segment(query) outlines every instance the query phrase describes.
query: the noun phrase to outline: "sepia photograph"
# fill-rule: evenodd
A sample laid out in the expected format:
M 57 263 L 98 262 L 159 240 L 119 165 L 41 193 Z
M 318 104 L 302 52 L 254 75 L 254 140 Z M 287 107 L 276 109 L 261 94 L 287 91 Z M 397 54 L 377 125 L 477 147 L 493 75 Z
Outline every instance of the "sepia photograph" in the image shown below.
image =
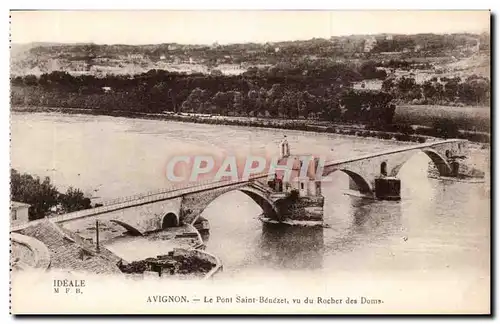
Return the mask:
M 491 83 L 491 12 L 487 10 L 306 10 L 10 10 L 10 314 L 39 314 L 266 314 L 422 314 L 491 314 Z

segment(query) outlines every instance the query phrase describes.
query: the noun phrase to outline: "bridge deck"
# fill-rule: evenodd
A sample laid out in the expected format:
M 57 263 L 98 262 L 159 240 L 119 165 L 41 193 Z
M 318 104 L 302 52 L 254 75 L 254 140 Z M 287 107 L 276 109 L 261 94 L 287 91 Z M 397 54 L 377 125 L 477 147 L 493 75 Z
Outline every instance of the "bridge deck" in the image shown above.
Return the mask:
M 193 185 L 187 185 L 183 187 L 176 187 L 160 190 L 156 192 L 133 196 L 114 200 L 100 207 L 49 217 L 53 221 L 58 223 L 86 217 L 93 216 L 118 210 L 131 207 L 159 201 L 180 197 L 184 195 L 218 188 L 247 183 L 251 181 L 268 177 L 269 173 L 262 173 L 250 176 L 248 180 L 230 180 L 214 182 L 210 181 Z M 324 163 L 325 167 L 348 163 L 379 156 L 392 154 L 429 147 L 442 144 L 458 142 L 466 142 L 466 140 L 454 139 L 450 139 L 402 147 L 397 148 L 373 154 L 369 154 L 350 158 L 345 158 Z M 11 227 L 11 231 L 17 231 L 36 224 L 39 220 Z
M 451 139 L 449 140 L 444 140 L 432 142 L 406 146 L 388 150 L 377 153 L 373 153 L 355 157 L 351 158 L 345 158 L 328 162 L 325 163 L 325 166 L 331 166 L 367 159 L 376 157 L 381 156 L 388 155 L 414 150 L 431 147 L 437 145 L 459 142 L 467 142 L 467 140 L 455 139 Z

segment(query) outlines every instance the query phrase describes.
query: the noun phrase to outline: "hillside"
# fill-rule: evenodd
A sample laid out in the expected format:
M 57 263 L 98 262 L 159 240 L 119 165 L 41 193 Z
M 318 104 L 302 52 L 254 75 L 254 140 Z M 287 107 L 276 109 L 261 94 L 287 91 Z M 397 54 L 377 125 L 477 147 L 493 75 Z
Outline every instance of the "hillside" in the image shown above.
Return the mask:
M 436 35 L 432 34 L 405 35 L 359 35 L 336 37 L 328 39 L 313 39 L 305 41 L 293 41 L 258 44 L 253 43 L 222 45 L 216 43 L 211 45 L 186 45 L 173 43 L 148 45 L 122 45 L 68 44 L 47 43 L 11 44 L 11 75 L 38 75 L 55 71 L 64 71 L 74 75 L 87 74 L 102 76 L 109 74 L 138 74 L 154 69 L 191 73 L 221 73 L 231 75 L 244 73 L 250 66 L 262 67 L 274 65 L 280 62 L 293 62 L 323 60 L 359 63 L 368 60 L 383 62 L 393 60 L 413 61 L 431 63 L 438 69 L 463 71 L 479 61 L 470 57 L 476 55 L 489 56 L 490 39 L 488 34 L 475 35 L 469 34 Z M 489 58 L 487 63 L 481 65 L 474 72 L 484 76 L 489 75 Z
M 396 106 L 421 106 L 423 110 L 405 109 L 409 115 L 435 109 L 437 114 L 450 116 L 463 107 L 489 107 L 491 98 L 489 36 L 466 34 L 444 35 L 423 34 L 419 35 L 361 35 L 264 44 L 198 45 L 165 44 L 149 45 L 44 44 L 12 45 L 11 105 L 19 107 L 47 107 L 88 109 L 95 113 L 117 113 L 124 115 L 143 113 L 198 114 L 295 119 L 299 118 L 334 122 L 388 125 L 392 123 Z M 456 120 L 465 125 L 463 116 L 457 116 Z

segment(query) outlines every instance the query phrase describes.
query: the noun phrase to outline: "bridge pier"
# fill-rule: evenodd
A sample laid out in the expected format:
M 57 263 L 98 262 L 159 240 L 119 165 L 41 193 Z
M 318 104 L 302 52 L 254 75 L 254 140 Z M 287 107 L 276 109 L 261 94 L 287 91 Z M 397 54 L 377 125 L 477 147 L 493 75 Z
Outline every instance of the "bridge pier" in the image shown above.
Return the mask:
M 381 200 L 401 200 L 401 181 L 398 177 L 380 176 L 375 178 L 373 182 L 373 191 L 367 192 L 362 192 L 359 187 L 352 178 L 349 178 L 349 189 L 351 190 L 360 191 L 363 197 L 370 198 L 375 198 Z
M 278 209 L 280 212 L 280 222 L 291 225 L 314 226 L 323 224 L 323 214 L 324 198 L 321 194 L 316 196 L 297 196 L 299 197 L 288 196 L 285 200 L 277 202 Z
M 383 200 L 401 200 L 401 180 L 396 177 L 380 177 L 375 179 L 375 184 L 374 189 L 376 198 Z

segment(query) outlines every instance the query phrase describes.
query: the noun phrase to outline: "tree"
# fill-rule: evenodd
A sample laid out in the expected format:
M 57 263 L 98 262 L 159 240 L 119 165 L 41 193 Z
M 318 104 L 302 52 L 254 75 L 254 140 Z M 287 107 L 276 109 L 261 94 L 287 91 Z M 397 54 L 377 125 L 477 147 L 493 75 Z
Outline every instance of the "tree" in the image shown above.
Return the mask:
M 398 85 L 398 89 L 402 95 L 408 98 L 409 99 L 415 99 L 413 98 L 412 98 L 412 94 L 419 91 L 419 87 L 416 82 L 415 78 L 411 77 L 406 77 L 404 76 L 399 80 Z
M 170 99 L 168 95 L 167 84 L 164 82 L 159 82 L 152 87 L 150 91 L 150 95 L 151 99 L 149 105 L 152 111 L 159 112 L 165 110 L 167 106 L 167 103 Z
M 90 199 L 85 197 L 79 189 L 69 188 L 65 194 L 59 193 L 55 187 L 51 183 L 49 177 L 45 177 L 41 182 L 39 177 L 34 177 L 28 174 L 21 174 L 14 169 L 11 169 L 11 200 L 26 203 L 30 205 L 29 214 L 29 220 L 34 220 L 42 218 L 48 215 L 51 208 L 61 204 L 66 212 L 77 211 L 77 210 L 86 209 L 91 207 L 91 203 Z
M 257 90 L 249 90 L 247 94 L 247 102 L 248 108 L 247 106 L 248 113 L 257 111 L 257 103 L 259 96 L 259 94 Z
M 38 80 L 36 76 L 34 75 L 28 75 L 24 77 L 23 81 L 24 85 L 29 86 L 34 86 L 38 85 Z
M 360 67 L 359 72 L 364 79 L 379 79 L 383 80 L 387 77 L 387 73 L 383 70 L 379 70 L 378 71 L 376 62 L 372 61 L 368 61 L 363 63 Z
M 436 103 L 436 101 L 441 100 L 443 92 L 443 88 L 441 84 L 435 80 L 428 80 L 423 83 L 422 88 L 422 93 L 428 104 L 429 103 Z
M 227 115 L 227 114 L 229 110 L 229 106 L 232 105 L 232 101 L 231 101 L 229 96 L 227 93 L 218 91 L 212 98 L 211 101 L 215 106 L 216 108 L 216 113 L 223 115 Z
M 396 85 L 396 78 L 392 77 L 389 77 L 384 80 L 382 84 L 382 90 L 386 92 L 392 92 Z
M 478 105 L 479 104 L 488 104 L 490 100 L 490 90 L 491 86 L 489 80 L 485 78 L 474 75 L 467 78 L 464 82 L 460 84 L 458 90 L 461 101 L 470 104 Z
M 81 190 L 73 188 L 74 187 L 69 187 L 65 194 L 59 194 L 59 201 L 65 212 L 71 212 L 91 208 L 91 200 L 88 198 L 86 198 Z
M 182 110 L 188 112 L 198 112 L 200 111 L 200 107 L 202 103 L 203 90 L 199 88 L 195 88 L 182 104 Z
M 305 105 L 305 109 L 303 109 L 307 112 L 307 116 L 304 117 L 308 117 L 311 113 L 314 117 L 318 117 L 319 113 L 321 112 L 321 108 L 316 97 L 307 91 L 303 91 L 303 98 Z
M 232 92 L 233 98 L 233 110 L 236 115 L 246 115 L 246 111 L 245 110 L 243 97 L 240 91 L 234 91 Z
M 50 180 L 47 176 L 42 182 L 37 176 L 36 178 L 28 174 L 21 174 L 14 169 L 11 169 L 11 200 L 27 203 L 31 206 L 29 210 L 29 219 L 32 220 L 43 218 L 47 215 L 51 207 L 57 205 L 58 201 L 57 199 L 59 194 L 55 187 L 50 182 Z
M 457 99 L 458 95 L 459 88 L 459 84 L 461 80 L 459 76 L 454 78 L 450 78 L 444 79 L 447 81 L 444 85 L 444 94 L 446 98 L 449 102 L 453 102 Z

